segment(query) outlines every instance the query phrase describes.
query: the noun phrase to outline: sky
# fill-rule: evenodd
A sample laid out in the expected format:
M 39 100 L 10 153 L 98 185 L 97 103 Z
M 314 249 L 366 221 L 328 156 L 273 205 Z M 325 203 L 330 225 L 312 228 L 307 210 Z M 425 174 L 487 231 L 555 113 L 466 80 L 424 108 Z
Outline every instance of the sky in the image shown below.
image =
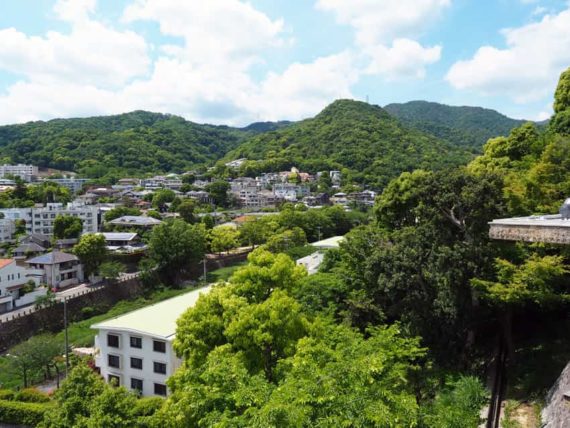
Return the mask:
M 144 110 L 179 115 L 196 122 L 242 126 L 255 121 L 294 120 L 313 116 L 337 98 L 350 98 L 382 105 L 420 99 L 454 105 L 471 105 L 495 109 L 511 117 L 540 120 L 550 117 L 554 90 L 560 73 L 570 66 L 570 0 L 124 0 L 3 0 L 0 4 L 0 125 L 64 117 L 81 117 Z

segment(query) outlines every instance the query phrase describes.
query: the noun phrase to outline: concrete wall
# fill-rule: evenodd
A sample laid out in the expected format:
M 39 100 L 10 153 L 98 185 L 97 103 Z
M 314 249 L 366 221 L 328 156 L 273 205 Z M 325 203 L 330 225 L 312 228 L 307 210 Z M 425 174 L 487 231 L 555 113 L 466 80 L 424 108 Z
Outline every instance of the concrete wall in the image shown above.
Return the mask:
M 540 242 L 558 244 L 570 244 L 570 228 L 547 226 L 505 225 L 494 224 L 490 224 L 489 238 L 500 240 L 532 242 Z

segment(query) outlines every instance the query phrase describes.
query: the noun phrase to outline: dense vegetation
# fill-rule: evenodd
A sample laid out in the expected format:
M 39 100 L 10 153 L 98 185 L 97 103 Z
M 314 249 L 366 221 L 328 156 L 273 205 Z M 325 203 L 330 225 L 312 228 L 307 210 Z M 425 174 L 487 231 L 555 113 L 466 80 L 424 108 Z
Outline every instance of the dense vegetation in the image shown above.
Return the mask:
M 247 136 L 254 132 L 221 126 L 199 125 L 172 115 L 136 111 L 120 115 L 75 119 L 58 119 L 45 122 L 34 122 L 18 125 L 0 126 L 0 162 L 21 162 L 64 170 L 78 172 L 90 178 L 108 177 L 119 177 L 134 174 L 165 172 L 177 172 L 218 159 L 229 150 L 235 147 Z
M 512 119 L 496 111 L 479 107 L 457 106 L 450 106 L 433 102 L 419 101 L 412 101 L 403 104 L 393 103 L 384 107 L 385 110 L 408 126 L 421 130 L 449 142 L 469 149 L 475 152 L 480 153 L 483 146 L 489 138 L 507 134 L 514 128 L 522 125 L 525 121 Z
M 465 151 L 415 129 L 407 128 L 381 108 L 361 102 L 346 100 L 339 100 L 331 104 L 314 118 L 293 124 L 283 129 L 258 135 L 252 138 L 231 152 L 225 159 L 246 158 L 259 162 L 246 162 L 240 169 L 243 174 L 252 176 L 264 171 L 277 171 L 296 166 L 301 169 L 313 172 L 335 169 L 342 170 L 345 180 L 369 184 L 381 188 L 403 171 L 410 171 L 417 168 L 438 169 L 455 166 L 467 161 L 470 157 Z

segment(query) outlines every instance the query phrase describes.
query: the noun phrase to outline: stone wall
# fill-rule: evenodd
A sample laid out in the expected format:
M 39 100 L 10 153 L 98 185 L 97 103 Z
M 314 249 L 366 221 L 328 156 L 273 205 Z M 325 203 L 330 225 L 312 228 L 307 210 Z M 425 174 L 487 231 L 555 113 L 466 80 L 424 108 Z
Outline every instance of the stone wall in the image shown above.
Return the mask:
M 570 402 L 565 398 L 564 394 L 570 394 L 570 364 L 569 362 L 549 392 L 546 399 L 546 404 L 542 412 L 542 427 L 547 428 L 561 428 L 570 427 Z
M 18 316 L 7 321 L 0 322 L 0 353 L 36 334 L 46 332 L 57 332 L 62 330 L 64 326 L 64 311 L 62 302 L 58 302 L 52 306 L 33 311 L 30 308 L 30 313 Z M 125 281 L 99 288 L 93 291 L 85 290 L 84 293 L 69 299 L 67 303 L 67 309 L 69 322 L 78 321 L 99 313 L 104 313 L 121 300 L 133 299 L 141 295 L 143 290 L 137 277 Z M 88 312 L 84 308 L 92 308 Z
M 541 226 L 517 225 L 490 224 L 489 238 L 501 240 L 532 242 L 540 242 L 558 244 L 570 244 L 570 227 Z

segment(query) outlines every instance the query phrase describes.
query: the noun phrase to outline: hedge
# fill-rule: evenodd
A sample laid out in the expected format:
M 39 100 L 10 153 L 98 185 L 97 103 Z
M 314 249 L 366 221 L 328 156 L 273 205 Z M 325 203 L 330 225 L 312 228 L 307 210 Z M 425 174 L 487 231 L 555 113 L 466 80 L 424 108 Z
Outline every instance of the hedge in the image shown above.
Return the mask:
M 35 388 L 27 388 L 20 391 L 15 395 L 14 400 L 24 402 L 44 403 L 50 401 L 49 395 Z
M 33 427 L 38 425 L 43 419 L 45 413 L 53 408 L 53 403 L 34 403 L 0 400 L 0 422 L 8 424 L 32 426 Z
M 15 393 L 15 392 L 9 389 L 0 389 L 0 400 L 10 400 L 14 399 Z

